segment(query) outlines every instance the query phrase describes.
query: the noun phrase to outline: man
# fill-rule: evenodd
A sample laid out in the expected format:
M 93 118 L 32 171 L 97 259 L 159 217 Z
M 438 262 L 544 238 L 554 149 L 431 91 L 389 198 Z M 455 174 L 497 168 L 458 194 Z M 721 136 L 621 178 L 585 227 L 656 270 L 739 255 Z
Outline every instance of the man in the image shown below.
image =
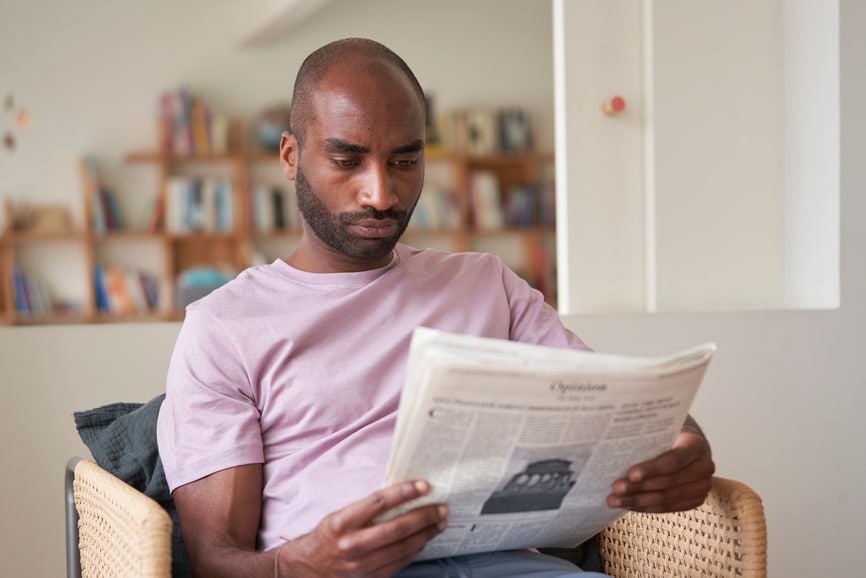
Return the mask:
M 411 334 L 415 326 L 564 347 L 586 348 L 540 296 L 492 255 L 420 251 L 398 243 L 421 192 L 424 173 L 425 108 L 422 89 L 406 64 L 385 46 L 362 38 L 331 43 L 310 55 L 301 66 L 293 92 L 290 133 L 283 134 L 279 157 L 284 175 L 295 182 L 304 233 L 297 249 L 287 259 L 245 271 L 234 281 L 188 307 L 169 370 L 167 394 L 159 419 L 160 451 L 177 509 L 192 569 L 197 576 L 371 576 L 376 577 L 477 576 L 571 576 L 579 571 L 562 560 L 534 552 L 512 552 L 411 563 L 423 545 L 447 527 L 447 505 L 425 505 L 383 523 L 374 522 L 382 513 L 431 490 L 422 479 L 380 488 L 390 446 Z M 679 510 L 698 506 L 707 494 L 714 469 L 707 442 L 694 428 L 687 428 L 668 453 L 631 469 L 626 478 L 614 482 L 608 505 L 643 511 Z

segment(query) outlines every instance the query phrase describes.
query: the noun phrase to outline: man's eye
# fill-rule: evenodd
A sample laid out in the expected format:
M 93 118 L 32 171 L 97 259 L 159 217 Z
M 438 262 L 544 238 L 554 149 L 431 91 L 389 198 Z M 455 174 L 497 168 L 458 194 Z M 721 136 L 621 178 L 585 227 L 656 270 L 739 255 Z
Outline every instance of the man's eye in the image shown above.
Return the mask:
M 338 168 L 342 168 L 346 169 L 349 168 L 353 168 L 361 164 L 355 159 L 350 159 L 336 158 L 331 160 Z
M 399 159 L 393 162 L 395 165 L 401 168 L 410 168 L 416 166 L 418 163 L 417 159 Z

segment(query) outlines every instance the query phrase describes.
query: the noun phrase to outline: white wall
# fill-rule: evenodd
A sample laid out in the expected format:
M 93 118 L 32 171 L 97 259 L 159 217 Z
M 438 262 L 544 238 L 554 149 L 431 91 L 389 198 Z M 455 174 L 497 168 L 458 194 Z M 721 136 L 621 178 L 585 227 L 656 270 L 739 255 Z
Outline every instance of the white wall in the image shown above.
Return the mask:
M 784 266 L 784 191 L 784 0 L 722 0 L 695 2 L 687 0 L 654 0 L 643 4 L 652 6 L 652 77 L 648 84 L 653 93 L 653 126 L 655 223 L 655 305 L 658 311 L 687 311 L 777 308 L 783 306 Z
M 841 46 L 841 306 L 838 310 L 660 314 L 568 315 L 565 322 L 597 349 L 642 354 L 660 354 L 707 340 L 717 341 L 719 349 L 695 403 L 694 413 L 706 429 L 713 443 L 719 475 L 737 478 L 751 485 L 763 496 L 769 522 L 769 576 L 863 576 L 861 519 L 866 510 L 866 458 L 861 445 L 866 433 L 862 414 L 866 399 L 861 361 L 866 327 L 866 266 L 861 254 L 866 238 L 862 221 L 866 208 L 862 192 L 866 187 L 866 115 L 861 104 L 866 101 L 866 74 L 862 65 L 866 47 L 866 2 L 843 0 L 840 4 Z M 591 250 L 577 240 L 562 253 L 568 261 Z M 568 182 L 581 165 L 568 163 Z M 838 144 L 828 139 L 825 146 L 830 150 Z M 568 186 L 569 199 L 579 193 Z
M 75 164 L 79 155 L 91 149 L 102 162 L 106 180 L 123 194 L 129 218 L 135 218 L 155 192 L 154 168 L 124 165 L 125 152 L 154 147 L 154 118 L 158 93 L 185 83 L 223 112 L 248 118 L 272 103 L 288 101 L 296 68 L 309 51 L 328 41 L 344 36 L 368 36 L 385 42 L 406 58 L 442 109 L 475 104 L 521 105 L 538 113 L 539 138 L 544 148 L 553 147 L 552 72 L 549 4 L 510 0 L 438 0 L 434 2 L 387 0 L 333 0 L 306 23 L 281 40 L 252 49 L 239 46 L 274 3 L 157 0 L 135 4 L 105 0 L 63 2 L 0 0 L 0 134 L 12 125 L 1 101 L 9 92 L 32 116 L 31 130 L 20 134 L 18 147 L 11 155 L 0 147 L 0 197 L 39 202 L 66 202 L 78 207 L 81 193 Z M 64 569 L 62 471 L 69 455 L 85 452 L 74 428 L 72 412 L 116 401 L 146 401 L 163 390 L 167 360 L 178 329 L 178 324 L 111 325 L 0 328 L 0 442 L 6 463 L 0 485 L 5 504 L 0 519 L 0 576 L 61 576 Z

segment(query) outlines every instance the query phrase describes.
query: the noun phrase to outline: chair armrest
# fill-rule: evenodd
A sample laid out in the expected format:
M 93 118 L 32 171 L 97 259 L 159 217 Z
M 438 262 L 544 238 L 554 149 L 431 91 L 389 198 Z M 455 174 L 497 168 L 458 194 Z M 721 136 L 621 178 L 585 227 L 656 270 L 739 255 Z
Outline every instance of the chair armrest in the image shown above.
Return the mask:
M 692 510 L 665 514 L 646 514 L 630 512 L 604 530 L 599 537 L 600 554 L 604 571 L 615 578 L 709 578 L 727 578 L 731 577 L 766 578 L 766 523 L 761 499 L 752 489 L 740 482 L 714 476 L 710 493 L 704 504 Z
M 171 543 L 172 523 L 170 517 L 157 502 L 111 474 L 90 460 L 84 459 L 74 464 L 73 492 L 75 509 L 78 516 L 78 543 L 82 576 L 132 576 L 152 578 L 169 578 L 171 574 Z

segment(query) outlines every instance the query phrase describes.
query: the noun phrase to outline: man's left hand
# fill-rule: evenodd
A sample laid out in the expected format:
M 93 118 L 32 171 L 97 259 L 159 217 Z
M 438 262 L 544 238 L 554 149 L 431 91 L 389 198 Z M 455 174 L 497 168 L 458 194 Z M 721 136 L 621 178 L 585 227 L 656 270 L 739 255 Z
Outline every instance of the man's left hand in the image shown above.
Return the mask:
M 642 512 L 657 513 L 689 510 L 702 504 L 710 490 L 712 477 L 715 471 L 715 465 L 712 459 L 708 442 L 700 435 L 684 430 L 678 436 L 670 450 L 651 460 L 632 466 L 624 477 L 617 480 L 612 484 L 612 492 L 607 499 L 608 506 Z

